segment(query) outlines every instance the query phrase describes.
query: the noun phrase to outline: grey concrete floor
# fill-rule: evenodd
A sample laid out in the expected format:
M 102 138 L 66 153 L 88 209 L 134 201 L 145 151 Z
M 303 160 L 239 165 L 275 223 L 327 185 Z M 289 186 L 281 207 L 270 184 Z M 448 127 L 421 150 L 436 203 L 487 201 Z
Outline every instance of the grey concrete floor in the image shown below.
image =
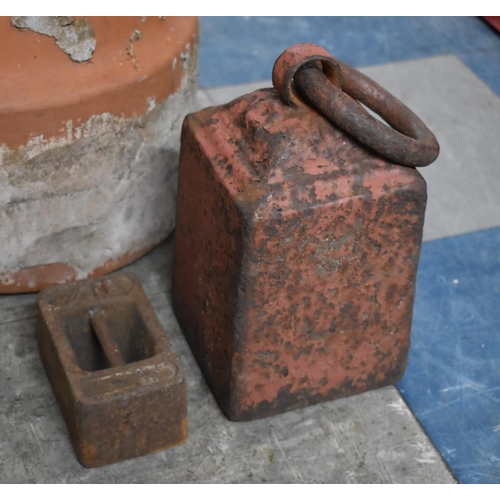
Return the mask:
M 36 294 L 0 297 L 0 341 L 2 345 L 0 369 L 1 390 L 0 395 L 0 480 L 4 482 L 78 482 L 243 483 L 297 483 L 387 483 L 454 482 L 451 475 L 433 446 L 394 387 L 388 387 L 356 396 L 287 413 L 283 415 L 246 423 L 232 423 L 223 416 L 201 374 L 173 315 L 170 299 L 173 237 L 127 269 L 139 278 L 156 312 L 186 371 L 188 398 L 189 438 L 181 446 L 146 456 L 95 469 L 86 469 L 78 463 L 74 455 L 66 428 L 39 357 L 36 341 Z
M 248 423 L 229 422 L 220 411 L 197 366 L 172 313 L 170 295 L 173 236 L 147 256 L 127 268 L 138 276 L 185 368 L 188 386 L 189 438 L 180 447 L 96 469 L 86 469 L 78 463 L 73 453 L 66 428 L 39 358 L 36 342 L 36 294 L 0 297 L 0 482 L 152 482 L 171 483 L 200 482 L 234 482 L 423 483 L 452 483 L 454 478 L 395 388 L 390 387 Z M 441 156 L 434 165 L 421 170 L 428 182 L 429 199 L 424 238 L 432 239 L 500 224 L 500 199 L 493 181 L 498 178 L 500 101 L 498 97 L 453 56 L 446 56 L 367 68 L 366 72 L 416 111 L 437 135 L 442 147 Z M 200 92 L 201 105 L 227 101 L 260 85 L 228 87 Z M 475 211 L 466 210 L 473 203 Z

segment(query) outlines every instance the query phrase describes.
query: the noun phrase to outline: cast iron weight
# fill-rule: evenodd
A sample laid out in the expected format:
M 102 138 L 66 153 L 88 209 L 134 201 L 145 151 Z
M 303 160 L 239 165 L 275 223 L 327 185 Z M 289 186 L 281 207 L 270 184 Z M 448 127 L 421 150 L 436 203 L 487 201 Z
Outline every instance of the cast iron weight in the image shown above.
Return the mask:
M 210 107 L 186 116 L 182 130 L 173 279 L 173 303 L 177 319 L 204 375 L 224 413 L 232 420 L 252 420 L 396 383 L 406 370 L 415 288 L 427 194 L 425 181 L 414 167 L 430 164 L 438 155 L 439 147 L 435 137 L 414 113 L 370 79 L 332 57 L 324 48 L 308 43 L 288 48 L 276 61 L 273 71 L 274 89 L 261 89 L 220 106 Z M 358 100 L 379 114 L 391 127 L 385 126 L 365 112 Z
M 78 460 L 88 468 L 116 462 L 181 444 L 187 438 L 187 419 L 186 386 L 183 369 L 167 338 L 137 278 L 130 274 L 122 273 L 91 280 L 53 287 L 40 292 L 38 302 L 39 349 L 45 369 L 67 425 Z

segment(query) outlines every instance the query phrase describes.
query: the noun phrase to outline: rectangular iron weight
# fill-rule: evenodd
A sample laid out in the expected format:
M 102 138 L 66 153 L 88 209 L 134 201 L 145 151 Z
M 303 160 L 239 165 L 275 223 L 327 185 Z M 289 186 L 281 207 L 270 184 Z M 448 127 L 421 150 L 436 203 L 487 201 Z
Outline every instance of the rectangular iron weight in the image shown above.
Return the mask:
M 94 467 L 123 460 L 181 444 L 187 437 L 186 383 L 182 367 L 163 331 L 162 327 L 137 278 L 130 274 L 122 273 L 106 277 L 49 288 L 39 294 L 38 307 L 39 349 L 45 369 L 67 425 L 78 460 L 87 467 Z
M 186 117 L 182 132 L 173 279 L 173 302 L 176 316 L 196 358 L 221 408 L 231 420 L 252 420 L 396 383 L 406 370 L 417 268 L 419 259 L 426 200 L 426 183 L 418 171 L 376 154 L 306 104 L 287 105 L 274 89 L 261 89 L 225 104 L 204 109 Z M 431 158 L 436 156 L 437 143 L 431 142 Z

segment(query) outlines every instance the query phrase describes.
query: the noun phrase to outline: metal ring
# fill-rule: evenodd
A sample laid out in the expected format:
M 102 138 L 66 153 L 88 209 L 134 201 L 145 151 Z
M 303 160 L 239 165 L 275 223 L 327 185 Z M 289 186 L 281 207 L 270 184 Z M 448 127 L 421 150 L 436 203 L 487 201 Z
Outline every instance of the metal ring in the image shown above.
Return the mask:
M 277 60 L 273 69 L 273 84 L 280 98 L 287 104 L 293 106 L 303 105 L 305 100 L 309 102 L 343 130 L 349 133 L 363 144 L 391 161 L 407 166 L 426 166 L 433 162 L 439 154 L 439 145 L 436 138 L 419 118 L 401 102 L 376 83 L 350 66 L 335 59 L 324 49 L 316 45 L 307 43 L 295 45 L 284 51 Z M 359 101 L 376 113 L 388 123 L 390 127 L 370 115 L 357 101 Z

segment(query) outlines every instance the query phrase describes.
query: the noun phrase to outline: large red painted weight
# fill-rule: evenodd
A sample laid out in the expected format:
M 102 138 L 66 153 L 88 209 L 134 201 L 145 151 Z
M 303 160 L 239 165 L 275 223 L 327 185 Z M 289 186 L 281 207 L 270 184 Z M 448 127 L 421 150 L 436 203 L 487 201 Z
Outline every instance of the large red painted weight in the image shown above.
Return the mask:
M 371 152 L 310 106 L 296 100 L 295 106 L 283 102 L 274 89 L 262 89 L 234 100 L 227 105 L 208 108 L 185 117 L 182 134 L 173 285 L 173 300 L 177 318 L 207 381 L 225 414 L 232 420 L 250 420 L 392 384 L 402 377 L 407 362 L 417 266 L 419 257 L 426 200 L 426 183 L 416 169 L 394 164 Z M 320 54 L 330 55 L 318 47 L 307 48 Z

